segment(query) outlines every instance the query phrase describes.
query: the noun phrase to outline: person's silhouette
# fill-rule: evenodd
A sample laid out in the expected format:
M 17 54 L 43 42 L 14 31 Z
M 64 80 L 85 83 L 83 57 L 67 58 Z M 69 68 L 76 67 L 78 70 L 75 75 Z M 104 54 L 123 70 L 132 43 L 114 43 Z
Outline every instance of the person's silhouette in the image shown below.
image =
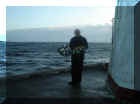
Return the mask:
M 88 47 L 88 45 L 87 41 L 85 37 L 81 36 L 79 28 L 78 30 L 77 28 L 74 32 L 75 36 L 71 39 L 69 45 L 72 51 L 71 59 L 72 67 L 71 69 L 72 81 L 68 83 L 72 85 L 79 84 L 80 84 L 80 83 L 82 79 L 83 64 L 85 51 Z

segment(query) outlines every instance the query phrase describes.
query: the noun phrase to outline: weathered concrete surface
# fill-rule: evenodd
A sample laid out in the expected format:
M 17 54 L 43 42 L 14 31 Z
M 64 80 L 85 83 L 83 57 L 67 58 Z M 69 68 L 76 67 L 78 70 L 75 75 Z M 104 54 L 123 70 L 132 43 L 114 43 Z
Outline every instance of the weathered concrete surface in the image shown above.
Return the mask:
M 7 96 L 10 97 L 56 97 L 60 98 L 73 97 L 98 97 L 103 96 L 108 97 L 112 97 L 108 91 L 106 87 L 106 81 L 107 73 L 104 71 L 92 69 L 90 70 L 85 70 L 83 73 L 83 81 L 81 85 L 82 86 L 77 86 L 73 87 L 69 85 L 68 86 L 68 81 L 72 80 L 71 79 L 70 73 L 62 73 L 57 75 L 53 75 L 48 77 L 38 77 L 24 80 L 20 80 L 16 81 L 7 80 Z
M 27 79 L 14 81 L 8 80 L 7 83 L 7 97 L 13 99 L 7 100 L 9 104 L 15 104 L 24 102 L 30 100 L 29 99 L 34 99 L 29 103 L 32 103 L 32 101 L 37 104 L 37 101 L 35 99 L 41 99 L 40 101 L 42 102 L 47 99 L 48 99 L 47 101 L 51 101 L 49 100 L 50 98 L 52 103 L 53 100 L 64 99 L 77 99 L 72 101 L 82 104 L 87 104 L 87 101 L 92 104 L 113 104 L 115 103 L 115 99 L 113 95 L 109 92 L 107 87 L 106 84 L 107 73 L 103 70 L 103 66 L 94 66 L 92 67 L 88 67 L 83 73 L 83 80 L 81 86 L 77 86 L 73 87 L 69 85 L 68 86 L 68 81 L 72 80 L 71 79 L 70 73 L 63 73 L 55 75 L 49 76 L 50 77 L 40 76 Z M 27 98 L 28 100 L 18 100 L 21 98 Z M 67 103 L 65 102 L 59 102 L 62 104 Z M 53 104 L 57 102 L 55 102 L 53 103 L 50 104 Z M 12 100 L 15 99 L 17 100 Z M 81 100 L 84 99 L 83 101 Z

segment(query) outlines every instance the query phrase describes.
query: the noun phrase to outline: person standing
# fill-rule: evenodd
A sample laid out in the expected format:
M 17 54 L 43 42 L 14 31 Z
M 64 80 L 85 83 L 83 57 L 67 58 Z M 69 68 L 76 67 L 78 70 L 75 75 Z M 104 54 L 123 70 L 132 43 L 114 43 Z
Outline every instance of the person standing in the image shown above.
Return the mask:
M 83 64 L 85 52 L 88 48 L 88 44 L 86 38 L 84 37 L 80 34 L 80 30 L 78 29 L 77 28 L 74 32 L 75 36 L 71 38 L 73 39 L 70 40 L 69 47 L 70 47 L 72 51 L 71 60 L 71 65 L 72 63 L 71 67 L 72 65 L 71 71 L 72 81 L 69 82 L 70 85 L 80 84 L 82 80 L 82 78 Z

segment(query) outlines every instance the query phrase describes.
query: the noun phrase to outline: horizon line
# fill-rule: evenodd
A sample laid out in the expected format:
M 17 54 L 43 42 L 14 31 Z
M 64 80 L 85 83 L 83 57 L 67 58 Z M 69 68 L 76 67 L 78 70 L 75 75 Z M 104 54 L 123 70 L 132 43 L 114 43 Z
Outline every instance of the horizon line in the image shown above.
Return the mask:
M 97 24 L 93 25 L 95 24 L 91 25 L 93 24 L 78 25 L 62 26 L 48 26 L 44 27 L 46 26 L 42 27 L 33 27 L 25 28 L 11 29 L 6 29 L 6 31 L 10 31 L 23 30 L 36 29 L 46 28 L 51 29 L 65 28 L 74 28 L 75 26 L 75 28 L 89 26 L 93 26 L 93 27 L 97 26 L 101 26 L 108 25 L 112 26 L 113 25 L 109 23 L 105 23 L 103 24 Z
M 62 41 L 6 41 L 4 42 L 9 42 L 22 43 L 68 43 L 70 42 Z M 112 43 L 110 42 L 93 42 L 89 41 L 88 43 Z

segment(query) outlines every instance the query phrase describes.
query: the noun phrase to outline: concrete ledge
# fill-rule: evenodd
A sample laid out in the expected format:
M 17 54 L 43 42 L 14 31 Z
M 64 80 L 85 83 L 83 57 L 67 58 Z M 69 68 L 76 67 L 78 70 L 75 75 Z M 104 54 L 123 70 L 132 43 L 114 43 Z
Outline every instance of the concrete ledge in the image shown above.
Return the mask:
M 62 73 L 66 73 L 70 72 L 70 68 L 67 68 L 67 71 L 66 68 L 62 68 L 64 69 L 59 69 L 61 70 L 57 69 L 57 70 L 52 72 L 44 71 L 35 72 L 22 74 L 23 75 L 19 74 L 21 75 L 15 75 L 6 77 L 7 80 L 21 80 L 24 79 L 22 80 L 26 79 L 30 79 L 36 77 L 45 77 L 43 76 L 48 77 L 53 75 L 57 75 Z M 96 64 L 84 65 L 84 69 L 85 71 L 88 70 L 95 70 L 106 71 L 105 67 L 104 69 L 104 64 L 102 63 L 98 64 Z

